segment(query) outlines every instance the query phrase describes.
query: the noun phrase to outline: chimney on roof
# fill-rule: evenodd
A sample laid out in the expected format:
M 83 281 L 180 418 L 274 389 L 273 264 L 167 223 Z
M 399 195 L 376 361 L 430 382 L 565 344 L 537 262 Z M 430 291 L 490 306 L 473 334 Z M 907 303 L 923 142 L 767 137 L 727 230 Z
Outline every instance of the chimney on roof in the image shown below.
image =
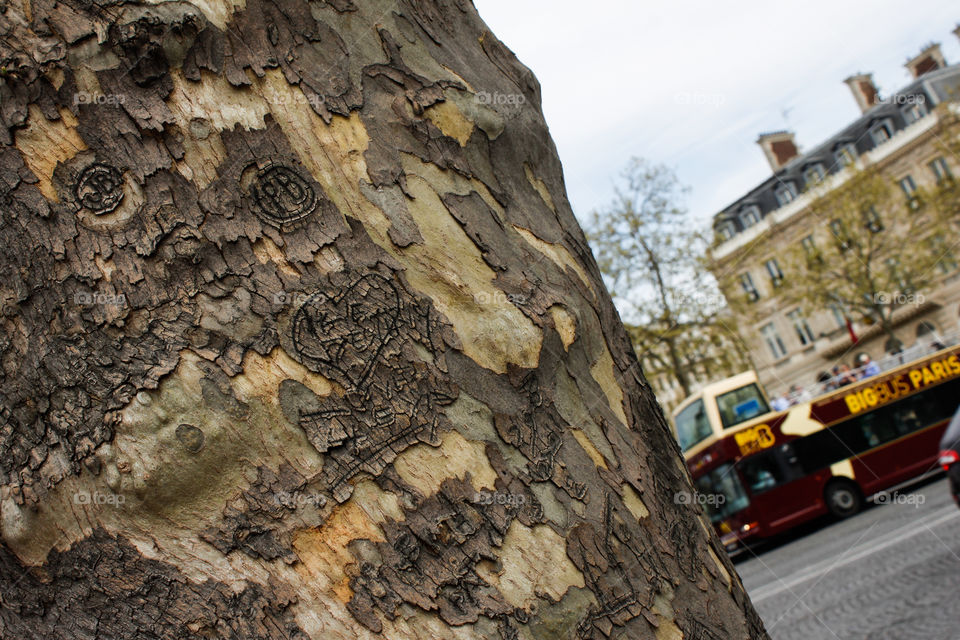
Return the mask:
M 905 63 L 905 67 L 909 70 L 914 78 L 918 78 L 926 73 L 945 67 L 946 63 L 943 55 L 941 52 L 939 43 L 933 43 L 928 45 L 915 57 L 909 60 Z
M 757 142 L 761 147 L 773 171 L 775 172 L 788 163 L 790 160 L 799 155 L 799 151 L 795 143 L 793 132 L 782 131 L 768 133 L 762 134 L 758 137 Z
M 879 102 L 879 93 L 872 79 L 872 74 L 868 73 L 857 73 L 845 79 L 844 82 L 848 85 L 852 92 L 855 100 L 862 113 L 866 112 Z

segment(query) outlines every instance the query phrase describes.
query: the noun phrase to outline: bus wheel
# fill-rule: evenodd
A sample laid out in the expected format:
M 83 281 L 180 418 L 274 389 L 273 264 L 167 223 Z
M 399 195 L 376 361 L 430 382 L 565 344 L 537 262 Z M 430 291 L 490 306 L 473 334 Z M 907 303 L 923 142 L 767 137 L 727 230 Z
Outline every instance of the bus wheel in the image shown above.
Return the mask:
M 852 483 L 844 481 L 836 481 L 829 484 L 825 491 L 825 502 L 830 512 L 835 516 L 839 518 L 844 518 L 849 517 L 859 512 L 862 506 L 863 501 L 862 496 L 857 486 Z

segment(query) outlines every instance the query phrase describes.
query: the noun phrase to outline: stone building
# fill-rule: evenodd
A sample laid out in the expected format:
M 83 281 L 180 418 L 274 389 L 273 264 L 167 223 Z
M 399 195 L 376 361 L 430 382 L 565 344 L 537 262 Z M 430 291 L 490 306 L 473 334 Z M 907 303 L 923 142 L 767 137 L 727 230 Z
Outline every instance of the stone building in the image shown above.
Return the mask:
M 894 348 L 878 325 L 848 324 L 849 315 L 837 305 L 809 314 L 783 300 L 791 278 L 782 261 L 786 250 L 812 241 L 813 234 L 828 232 L 824 221 L 809 214 L 810 205 L 826 192 L 839 186 L 859 169 L 875 167 L 896 184 L 897 197 L 902 197 L 907 211 L 918 189 L 935 187 L 960 175 L 960 160 L 944 148 L 944 122 L 960 112 L 960 64 L 949 65 L 935 42 L 905 64 L 914 79 L 890 96 L 881 96 L 870 74 L 857 74 L 845 79 L 862 114 L 836 134 L 804 153 L 800 150 L 791 131 L 779 131 L 760 135 L 757 141 L 770 164 L 773 174 L 713 217 L 714 244 L 709 253 L 710 270 L 719 281 L 728 300 L 748 301 L 750 321 L 740 326 L 760 378 L 772 394 L 780 394 L 796 383 L 807 388 L 837 363 L 853 364 L 861 352 L 877 360 Z M 922 303 L 899 308 L 892 319 L 903 347 L 960 336 L 960 273 L 953 252 L 945 250 L 932 285 L 922 292 Z M 947 239 L 948 248 L 958 242 L 956 237 Z M 960 25 L 953 32 L 960 38 Z

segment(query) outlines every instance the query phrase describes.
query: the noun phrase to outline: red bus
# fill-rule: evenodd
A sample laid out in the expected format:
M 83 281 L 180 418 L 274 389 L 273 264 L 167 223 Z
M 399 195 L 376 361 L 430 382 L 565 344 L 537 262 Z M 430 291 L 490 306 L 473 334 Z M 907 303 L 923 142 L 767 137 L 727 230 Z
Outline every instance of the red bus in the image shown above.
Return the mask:
M 770 411 L 766 396 L 753 371 L 708 386 L 681 404 L 673 415 L 674 428 L 697 491 L 723 543 L 730 551 L 745 543 L 776 535 L 826 513 L 845 518 L 858 512 L 867 498 L 917 476 L 936 470 L 940 439 L 960 400 L 960 345 L 939 351 L 779 412 Z

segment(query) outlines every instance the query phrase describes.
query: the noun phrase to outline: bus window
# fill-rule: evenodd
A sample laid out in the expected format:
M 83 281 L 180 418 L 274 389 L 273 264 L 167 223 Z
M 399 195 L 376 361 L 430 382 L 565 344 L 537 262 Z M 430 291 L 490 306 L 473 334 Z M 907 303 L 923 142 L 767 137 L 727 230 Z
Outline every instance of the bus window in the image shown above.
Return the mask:
M 906 435 L 922 428 L 923 422 L 917 412 L 916 408 L 910 405 L 899 407 L 894 407 L 893 416 L 893 422 L 898 436 Z
M 752 383 L 745 386 L 717 396 L 716 400 L 723 428 L 729 428 L 770 411 L 768 404 L 756 384 Z
M 683 410 L 676 416 L 675 423 L 678 441 L 681 449 L 685 452 L 698 443 L 712 435 L 712 430 L 707 417 L 703 400 L 698 400 Z
M 700 477 L 696 483 L 698 491 L 704 496 L 711 496 L 713 499 L 701 499 L 712 522 L 718 522 L 749 506 L 749 499 L 733 466 L 727 463 Z
M 890 420 L 889 412 L 884 410 L 879 410 L 856 419 L 860 427 L 862 434 L 866 440 L 866 448 L 872 448 L 892 440 L 899 436 L 892 420 Z
M 801 477 L 803 473 L 799 466 L 797 457 L 791 444 L 785 444 L 775 450 L 767 451 L 741 460 L 738 464 L 750 492 L 756 495 Z
M 804 472 L 811 473 L 861 453 L 875 446 L 871 442 L 878 441 L 882 434 L 876 434 L 873 430 L 881 417 L 874 414 L 868 414 L 794 441 L 793 445 Z
M 784 482 L 783 472 L 771 452 L 758 455 L 742 461 L 739 465 L 744 478 L 751 493 L 758 494 L 775 487 Z

